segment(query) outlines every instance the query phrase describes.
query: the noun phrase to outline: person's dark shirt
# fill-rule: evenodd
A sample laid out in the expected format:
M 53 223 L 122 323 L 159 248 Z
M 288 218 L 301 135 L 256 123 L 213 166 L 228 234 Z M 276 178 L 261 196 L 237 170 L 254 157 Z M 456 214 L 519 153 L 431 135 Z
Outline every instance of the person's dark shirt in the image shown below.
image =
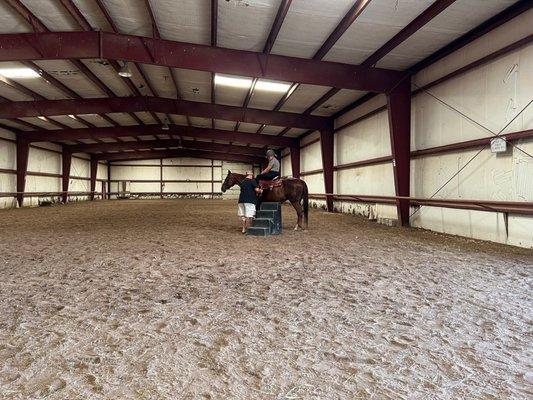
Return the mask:
M 256 204 L 257 199 L 256 194 L 254 189 L 258 187 L 257 182 L 253 179 L 245 178 L 240 185 L 239 185 L 241 189 L 239 197 L 238 203 L 249 203 Z

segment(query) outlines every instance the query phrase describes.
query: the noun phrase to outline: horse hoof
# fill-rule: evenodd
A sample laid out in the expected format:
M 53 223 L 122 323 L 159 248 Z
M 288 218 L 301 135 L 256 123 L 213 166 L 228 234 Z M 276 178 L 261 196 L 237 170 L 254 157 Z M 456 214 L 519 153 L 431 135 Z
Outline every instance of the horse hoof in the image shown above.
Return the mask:
M 299 225 L 295 226 L 294 231 L 297 231 L 298 230 L 298 226 Z

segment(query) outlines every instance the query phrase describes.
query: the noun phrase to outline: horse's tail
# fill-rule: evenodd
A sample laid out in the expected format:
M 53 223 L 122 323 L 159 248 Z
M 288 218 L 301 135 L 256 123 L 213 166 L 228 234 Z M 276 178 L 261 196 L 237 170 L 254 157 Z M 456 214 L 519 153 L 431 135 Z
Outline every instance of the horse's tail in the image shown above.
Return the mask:
M 309 199 L 308 192 L 308 188 L 306 182 L 302 180 L 303 184 L 303 192 L 302 196 L 303 208 L 305 219 L 305 223 L 307 227 L 308 221 Z

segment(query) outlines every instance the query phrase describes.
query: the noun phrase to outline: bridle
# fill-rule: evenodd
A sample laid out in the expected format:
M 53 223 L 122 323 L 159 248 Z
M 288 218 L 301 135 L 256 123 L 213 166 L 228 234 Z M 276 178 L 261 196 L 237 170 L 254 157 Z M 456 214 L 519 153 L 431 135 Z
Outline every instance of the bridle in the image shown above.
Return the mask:
M 230 173 L 230 174 L 233 178 L 235 180 L 236 184 L 239 184 L 240 185 L 246 177 L 245 175 L 239 182 L 239 179 L 235 173 Z M 234 184 L 235 186 L 235 183 Z M 229 187 L 228 188 L 229 190 Z

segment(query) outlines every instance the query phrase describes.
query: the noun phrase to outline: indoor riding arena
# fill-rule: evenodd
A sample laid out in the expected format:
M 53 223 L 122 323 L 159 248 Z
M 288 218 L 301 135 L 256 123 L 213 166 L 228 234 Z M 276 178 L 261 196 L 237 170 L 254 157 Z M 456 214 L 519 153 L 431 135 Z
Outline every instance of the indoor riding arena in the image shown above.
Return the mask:
M 531 399 L 533 390 L 533 1 L 519 0 L 0 0 L 0 399 L 211 400 L 380 400 Z

